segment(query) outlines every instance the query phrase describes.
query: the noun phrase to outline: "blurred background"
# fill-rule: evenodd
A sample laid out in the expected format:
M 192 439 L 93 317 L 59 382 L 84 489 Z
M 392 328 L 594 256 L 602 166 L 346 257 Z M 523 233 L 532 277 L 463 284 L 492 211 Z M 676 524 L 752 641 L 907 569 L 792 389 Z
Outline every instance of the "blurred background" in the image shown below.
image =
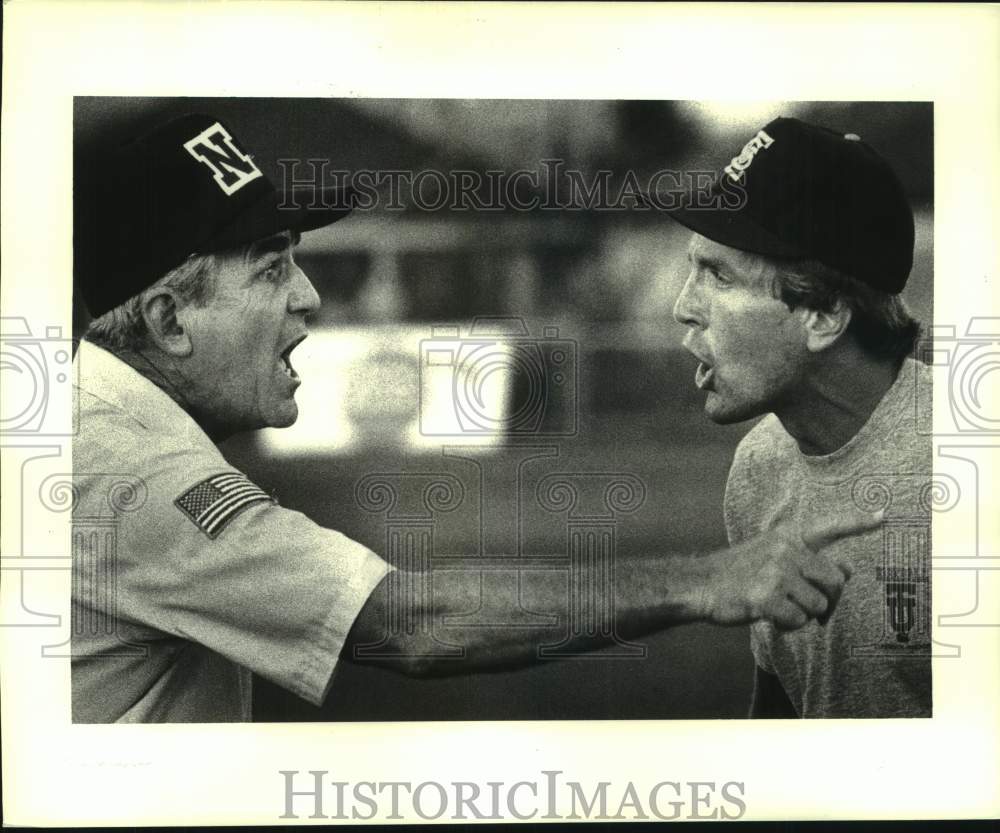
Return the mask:
M 474 571 L 476 557 L 506 555 L 553 567 L 536 571 L 538 581 L 566 582 L 566 516 L 538 512 L 535 488 L 551 472 L 629 473 L 646 488 L 641 507 L 616 519 L 617 556 L 710 550 L 725 543 L 721 506 L 726 475 L 735 445 L 752 424 L 718 427 L 706 421 L 693 380 L 695 361 L 679 348 L 683 332 L 670 313 L 684 279 L 688 232 L 657 211 L 641 211 L 626 197 L 622 210 L 594 210 L 582 201 L 552 211 L 538 206 L 553 183 L 554 159 L 588 188 L 603 177 L 611 203 L 632 180 L 642 187 L 657 170 L 717 171 L 770 119 L 785 114 L 860 136 L 889 160 L 908 192 L 916 217 L 916 262 L 904 296 L 918 319 L 930 325 L 933 299 L 933 109 L 917 102 L 722 102 L 509 100 L 141 98 L 76 98 L 74 103 L 75 177 L 84 176 L 90 149 L 184 112 L 208 112 L 224 120 L 280 189 L 287 176 L 306 181 L 325 164 L 329 185 L 335 172 L 411 172 L 470 173 L 480 211 L 444 204 L 433 210 L 440 178 L 427 174 L 416 198 L 404 183 L 395 196 L 381 186 L 377 205 L 303 238 L 296 257 L 324 300 L 308 339 L 292 356 L 303 383 L 297 394 L 301 418 L 293 428 L 232 438 L 222 449 L 229 460 L 291 507 L 384 553 L 391 519 L 361 506 L 355 488 L 369 474 L 448 474 L 463 485 L 459 507 L 434 518 L 434 554 Z M 255 720 L 589 719 L 743 717 L 753 674 L 746 629 L 685 626 L 645 638 L 645 659 L 597 655 L 506 673 L 417 682 L 375 668 L 340 664 L 327 706 L 317 710 L 261 680 L 255 705 Z M 548 457 L 516 466 L 528 445 L 553 449 Z M 510 187 L 499 208 L 492 208 L 490 182 Z M 74 326 L 85 326 L 86 310 L 75 308 Z M 553 642 L 567 629 L 562 620 L 553 629 Z M 513 200 L 536 207 L 517 211 Z

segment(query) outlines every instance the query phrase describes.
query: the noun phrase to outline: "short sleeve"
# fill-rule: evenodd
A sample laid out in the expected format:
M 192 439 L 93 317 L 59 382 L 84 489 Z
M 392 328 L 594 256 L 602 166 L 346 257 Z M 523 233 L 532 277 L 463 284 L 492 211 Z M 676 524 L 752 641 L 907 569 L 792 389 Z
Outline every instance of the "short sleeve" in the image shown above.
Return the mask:
M 82 571 L 79 593 L 96 606 L 114 604 L 116 615 L 164 633 L 195 642 L 275 682 L 318 706 L 325 699 L 333 672 L 350 629 L 368 596 L 390 569 L 378 555 L 340 533 L 319 526 L 301 513 L 281 507 L 240 473 L 220 465 L 221 459 L 204 454 L 146 460 L 143 505 L 119 517 L 113 576 L 115 592 L 108 595 L 97 583 L 108 579 L 98 571 Z M 81 494 L 89 492 L 85 478 Z

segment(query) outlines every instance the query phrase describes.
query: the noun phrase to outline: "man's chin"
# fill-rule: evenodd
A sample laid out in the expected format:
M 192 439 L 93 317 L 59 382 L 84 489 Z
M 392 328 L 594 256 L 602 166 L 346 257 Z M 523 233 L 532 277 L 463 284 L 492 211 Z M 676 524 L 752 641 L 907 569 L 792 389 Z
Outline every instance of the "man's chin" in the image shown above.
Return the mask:
M 710 392 L 704 406 L 704 414 L 714 423 L 720 425 L 726 425 L 739 423 L 755 417 L 759 414 L 748 409 L 736 408 L 721 401 L 717 394 Z
M 283 405 L 267 422 L 267 427 L 278 428 L 286 428 L 291 426 L 298 420 L 298 407 L 293 399 L 290 402 Z

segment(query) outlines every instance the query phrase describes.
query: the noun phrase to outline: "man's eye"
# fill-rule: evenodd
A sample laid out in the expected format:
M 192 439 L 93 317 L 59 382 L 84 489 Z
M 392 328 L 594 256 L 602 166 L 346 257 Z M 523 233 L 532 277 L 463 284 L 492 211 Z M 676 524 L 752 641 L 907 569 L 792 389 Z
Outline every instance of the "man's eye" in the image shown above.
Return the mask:
M 284 263 L 281 261 L 276 261 L 265 267 L 265 268 L 261 274 L 264 280 L 275 282 L 280 281 L 283 277 L 285 273 Z
M 726 275 L 714 269 L 709 270 L 714 280 L 719 283 L 724 285 L 728 285 L 732 283 L 732 280 Z

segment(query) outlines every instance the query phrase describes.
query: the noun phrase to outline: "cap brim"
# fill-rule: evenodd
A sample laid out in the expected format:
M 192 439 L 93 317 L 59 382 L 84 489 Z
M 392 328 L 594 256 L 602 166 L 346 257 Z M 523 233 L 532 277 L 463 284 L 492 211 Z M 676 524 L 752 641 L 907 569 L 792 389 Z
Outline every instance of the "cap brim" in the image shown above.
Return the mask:
M 806 257 L 809 253 L 782 240 L 755 222 L 744 212 L 737 209 L 678 207 L 666 208 L 646 194 L 642 194 L 643 201 L 651 207 L 662 212 L 690 230 L 720 244 L 751 253 L 776 257 Z
M 319 189 L 296 189 L 283 195 L 270 193 L 250 206 L 223 229 L 199 245 L 197 253 L 207 253 L 249 244 L 255 241 L 286 231 L 306 232 L 327 226 L 347 216 L 353 210 L 354 188 L 328 188 Z

